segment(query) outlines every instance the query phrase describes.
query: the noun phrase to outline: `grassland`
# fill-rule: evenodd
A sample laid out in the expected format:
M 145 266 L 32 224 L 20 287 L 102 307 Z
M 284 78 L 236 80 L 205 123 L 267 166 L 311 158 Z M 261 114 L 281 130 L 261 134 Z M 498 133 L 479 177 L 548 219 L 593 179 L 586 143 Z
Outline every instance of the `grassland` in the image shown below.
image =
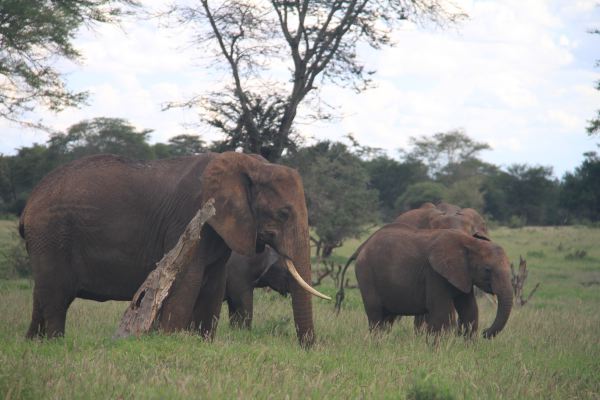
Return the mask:
M 100 303 L 76 300 L 68 315 L 66 337 L 58 340 L 29 342 L 22 338 L 29 322 L 31 306 L 31 283 L 26 280 L 0 280 L 0 398 L 116 398 L 301 398 L 528 399 L 600 399 L 600 230 L 581 227 L 498 229 L 492 232 L 493 239 L 504 246 L 511 259 L 517 261 L 520 254 L 527 258 L 529 270 L 528 288 L 541 281 L 541 286 L 529 304 L 522 308 L 515 308 L 505 330 L 494 340 L 475 339 L 470 341 L 451 335 L 442 338 L 438 346 L 427 345 L 425 337 L 414 335 L 411 318 L 404 318 L 387 334 L 374 337 L 369 334 L 358 290 L 349 290 L 341 315 L 334 317 L 331 303 L 316 299 L 314 304 L 318 343 L 310 352 L 297 347 L 292 325 L 290 301 L 271 292 L 257 291 L 254 329 L 250 332 L 232 330 L 223 319 L 214 342 L 207 343 L 192 334 L 153 335 L 139 339 L 113 341 L 111 336 L 126 306 L 123 302 Z M 484 298 L 479 300 L 482 326 L 490 325 L 495 312 L 494 306 Z M 350 241 L 336 253 L 340 260 L 351 254 L 358 242 Z M 318 289 L 333 296 L 336 291 L 329 280 Z M 0 223 L 0 240 L 12 240 L 6 233 L 9 223 Z

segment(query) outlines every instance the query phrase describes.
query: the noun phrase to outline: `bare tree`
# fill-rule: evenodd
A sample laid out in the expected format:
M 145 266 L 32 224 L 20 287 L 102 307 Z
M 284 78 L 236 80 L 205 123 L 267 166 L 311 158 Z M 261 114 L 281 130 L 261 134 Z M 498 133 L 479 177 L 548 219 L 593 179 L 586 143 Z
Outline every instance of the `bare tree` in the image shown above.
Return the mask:
M 230 71 L 232 92 L 239 103 L 240 120 L 249 137 L 257 140 L 260 134 L 256 118 L 252 112 L 254 99 L 262 97 L 252 93 L 262 92 L 264 97 L 274 96 L 285 100 L 277 130 L 278 137 L 287 138 L 300 105 L 310 92 L 318 92 L 318 84 L 330 83 L 351 88 L 359 92 L 369 87 L 372 73 L 358 57 L 357 49 L 362 43 L 376 49 L 393 44 L 391 34 L 405 20 L 420 22 L 430 21 L 440 26 L 452 24 L 465 17 L 455 6 L 444 0 L 309 0 L 224 0 L 216 1 L 200 0 L 200 6 L 174 5 L 167 14 L 176 17 L 177 23 L 193 27 L 199 44 L 204 46 L 205 54 L 212 50 L 212 55 Z M 173 106 L 190 106 L 198 102 L 198 97 L 189 102 L 168 105 Z M 281 154 L 282 148 L 277 148 L 272 152 Z

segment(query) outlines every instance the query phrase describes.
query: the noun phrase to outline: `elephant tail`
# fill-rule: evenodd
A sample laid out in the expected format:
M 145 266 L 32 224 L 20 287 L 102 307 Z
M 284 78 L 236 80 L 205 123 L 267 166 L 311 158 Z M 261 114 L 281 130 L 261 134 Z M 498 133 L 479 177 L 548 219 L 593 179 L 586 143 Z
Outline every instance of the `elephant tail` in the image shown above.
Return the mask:
M 412 228 L 404 223 L 392 222 L 394 223 L 387 224 L 378 229 L 369 236 L 356 250 L 351 256 L 348 260 L 341 274 L 340 287 L 336 295 L 336 299 L 335 308 L 336 314 L 339 314 L 341 308 L 341 304 L 345 298 L 344 289 L 345 284 L 344 281 L 346 272 L 350 264 L 356 259 L 363 248 L 370 240 L 376 234 L 381 231 L 389 229 L 408 228 Z
M 343 301 L 345 296 L 344 292 L 345 280 L 345 275 L 348 268 L 351 263 L 355 260 L 362 249 L 364 242 L 351 256 L 348 260 L 343 269 L 341 274 L 340 281 L 340 286 L 338 291 L 336 295 L 335 309 L 336 315 L 339 314 L 341 308 L 341 304 Z
M 25 212 L 23 209 L 20 216 L 18 229 L 20 236 L 24 239 L 25 239 L 25 235 L 24 218 Z

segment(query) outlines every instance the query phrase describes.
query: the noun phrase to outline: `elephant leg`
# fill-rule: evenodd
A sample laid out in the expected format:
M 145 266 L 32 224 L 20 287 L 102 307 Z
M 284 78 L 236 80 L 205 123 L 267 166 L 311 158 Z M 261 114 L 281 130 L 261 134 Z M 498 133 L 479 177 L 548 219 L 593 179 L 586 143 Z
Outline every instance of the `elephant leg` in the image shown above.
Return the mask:
M 193 312 L 193 327 L 200 331 L 201 336 L 212 340 L 216 331 L 218 321 L 225 292 L 227 272 L 225 265 L 230 254 L 228 254 L 206 267 L 204 278 L 204 283 L 196 300 Z
M 425 320 L 427 325 L 427 332 L 430 334 L 438 334 L 451 328 L 452 324 L 452 313 L 454 312 L 454 308 L 452 298 L 444 292 L 438 292 L 428 296 L 427 300 L 427 308 L 428 312 L 425 316 Z
M 232 296 L 227 298 L 227 302 L 229 311 L 229 315 L 230 325 L 235 328 L 241 328 L 250 329 L 252 324 L 253 312 L 253 288 L 250 287 L 238 296 Z
M 470 337 L 477 332 L 478 326 L 478 308 L 474 293 L 474 291 L 468 294 L 460 295 L 454 299 L 454 305 L 458 313 L 459 318 L 458 321 L 458 329 L 460 334 Z
M 33 305 L 32 316 L 30 326 L 26 334 L 26 338 L 33 339 L 39 337 L 43 337 L 45 334 L 45 321 L 43 317 L 43 311 L 40 299 L 38 292 L 34 288 L 33 299 Z
M 414 327 L 415 333 L 420 333 L 424 330 L 425 326 L 426 314 L 421 314 L 423 315 L 415 315 L 414 318 Z
M 31 338 L 44 336 L 51 338 L 64 336 L 67 310 L 75 297 L 75 291 L 73 282 L 69 279 L 72 275 L 65 266 L 66 264 L 61 256 L 50 256 L 41 258 L 36 256 L 32 256 L 32 264 L 35 272 L 35 283 L 33 297 L 33 302 L 32 319 L 26 337 Z M 49 267 L 57 266 L 53 268 Z

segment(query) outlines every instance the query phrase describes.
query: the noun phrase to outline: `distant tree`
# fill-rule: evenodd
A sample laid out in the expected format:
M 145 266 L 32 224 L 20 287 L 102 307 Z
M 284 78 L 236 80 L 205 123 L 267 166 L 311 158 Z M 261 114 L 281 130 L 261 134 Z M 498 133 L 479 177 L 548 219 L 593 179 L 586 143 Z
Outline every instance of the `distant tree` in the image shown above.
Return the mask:
M 215 96 L 207 102 L 205 119 L 209 124 L 218 129 L 225 135 L 226 139 L 213 142 L 212 149 L 218 152 L 240 149 L 245 152 L 259 154 L 272 162 L 277 162 L 283 153 L 295 152 L 301 143 L 301 138 L 291 127 L 287 135 L 279 135 L 279 130 L 285 111 L 286 101 L 275 95 L 263 97 L 259 95 L 248 94 L 248 107 L 257 129 L 256 133 L 250 132 L 244 121 L 244 112 L 234 96 L 227 97 L 221 96 Z
M 200 137 L 196 135 L 187 135 L 183 134 L 172 137 L 167 141 L 171 150 L 171 154 L 174 156 L 182 156 L 198 154 L 206 151 L 206 145 L 204 141 Z
M 396 213 L 399 214 L 408 210 L 420 207 L 423 203 L 428 202 L 437 203 L 444 199 L 446 191 L 445 186 L 439 183 L 431 181 L 422 181 L 408 186 L 406 190 L 395 202 Z
M 395 204 L 396 200 L 404 193 L 410 185 L 418 182 L 427 180 L 427 168 L 420 162 L 399 162 L 386 156 L 379 156 L 364 163 L 369 175 L 369 186 L 378 190 L 379 196 L 379 204 L 382 217 L 385 221 L 393 220 L 397 215 Z
M 506 223 L 513 217 L 517 218 L 525 224 L 554 224 L 559 222 L 560 216 L 558 209 L 559 183 L 553 176 L 551 167 L 543 167 L 539 166 L 533 167 L 522 164 L 514 164 L 505 171 L 499 170 L 494 174 L 485 179 L 483 186 L 485 205 L 485 213 L 490 215 L 496 220 Z
M 566 209 L 569 217 L 581 221 L 600 221 L 600 158 L 596 152 L 588 152 L 584 154 L 585 158 L 581 165 L 575 169 L 574 173 L 566 173 L 563 178 L 560 199 L 561 206 Z
M 0 118 L 31 125 L 42 126 L 38 123 L 28 123 L 22 118 L 24 113 L 31 111 L 38 105 L 46 106 L 53 112 L 82 103 L 87 94 L 74 92 L 66 88 L 63 75 L 54 67 L 55 62 L 61 59 L 78 60 L 81 56 L 73 44 L 73 39 L 80 26 L 90 26 L 96 23 L 116 21 L 124 12 L 123 6 L 137 4 L 131 0 L 68 0 L 56 1 L 34 0 L 0 0 Z
M 485 143 L 475 141 L 470 138 L 461 130 L 455 130 L 444 133 L 437 133 L 431 137 L 423 136 L 419 138 L 411 137 L 410 142 L 412 149 L 409 151 L 401 151 L 401 156 L 407 161 L 419 161 L 428 166 L 431 177 L 434 178 L 454 182 L 466 177 L 465 175 L 473 175 L 479 168 L 483 167 L 483 163 L 477 157 L 481 151 L 490 149 L 489 145 Z M 454 177 L 454 179 L 448 179 L 448 177 Z
M 231 74 L 231 79 L 223 84 L 234 89 L 219 92 L 232 93 L 237 104 L 235 119 L 227 115 L 226 120 L 240 121 L 238 131 L 244 132 L 245 138 L 253 152 L 264 146 L 258 144 L 267 138 L 261 136 L 260 121 L 253 109 L 257 106 L 257 98 L 273 98 L 283 100 L 279 114 L 274 144 L 268 159 L 278 159 L 285 149 L 284 144 L 289 136 L 300 105 L 311 93 L 317 100 L 319 88 L 328 82 L 361 91 L 369 86 L 371 73 L 357 55 L 358 47 L 364 45 L 377 49 L 392 44 L 391 33 L 407 19 L 414 21 L 432 21 L 440 25 L 455 23 L 465 16 L 448 3 L 437 0 L 371 0 L 279 1 L 261 2 L 253 0 L 225 0 L 212 2 L 201 0 L 198 5 L 174 5 L 168 13 L 176 18 L 177 25 L 185 24 L 196 30 L 196 37 L 205 54 L 213 55 Z M 171 105 L 191 106 L 194 101 Z M 218 93 L 215 101 L 223 102 Z
M 309 215 L 309 223 L 317 236 L 312 238 L 317 247 L 317 256 L 327 258 L 335 248 L 341 246 L 346 239 L 360 236 L 370 224 L 377 222 L 377 191 L 368 188 L 369 176 L 359 157 L 349 152 L 347 146 L 338 142 L 322 141 L 312 146 L 301 148 L 295 153 L 285 158 L 284 162 L 298 170 L 302 176 Z
M 458 180 L 452 184 L 445 190 L 444 201 L 449 203 L 458 205 L 462 208 L 473 208 L 482 211 L 484 208 L 485 202 L 483 193 L 481 189 L 482 183 L 484 178 L 479 176 L 474 176 L 472 177 Z
M 600 110 L 598 110 L 595 117 L 588 121 L 588 127 L 586 128 L 589 135 L 595 135 L 600 133 Z M 590 32 L 590 33 L 595 34 L 600 34 L 600 30 L 596 29 Z M 600 81 L 599 81 L 597 82 L 596 83 L 596 89 L 600 91 Z M 600 60 L 596 60 L 596 66 L 600 66 Z
M 8 212 L 19 214 L 25 205 L 27 197 L 35 185 L 50 171 L 57 165 L 55 161 L 50 158 L 46 146 L 34 143 L 31 147 L 25 147 L 18 149 L 17 154 L 13 156 L 2 156 L 0 166 L 0 194 L 4 204 L 2 212 Z
M 48 142 L 50 152 L 60 158 L 62 162 L 68 161 L 92 154 L 109 153 L 136 159 L 153 159 L 152 149 L 147 142 L 151 129 L 146 129 L 139 131 L 124 119 L 101 117 L 82 121 L 68 128 L 66 133 L 61 133 L 53 135 Z

